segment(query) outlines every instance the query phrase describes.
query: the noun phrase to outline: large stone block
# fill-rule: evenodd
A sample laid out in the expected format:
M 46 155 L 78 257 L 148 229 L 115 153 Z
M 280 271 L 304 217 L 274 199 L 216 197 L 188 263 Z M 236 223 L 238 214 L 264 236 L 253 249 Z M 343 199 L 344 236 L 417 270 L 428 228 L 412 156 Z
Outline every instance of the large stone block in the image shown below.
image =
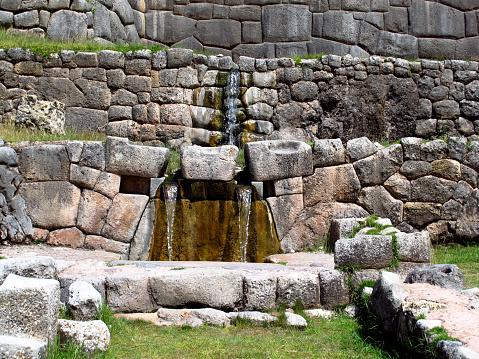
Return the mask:
M 223 19 L 216 19 L 212 20 L 198 21 L 197 32 L 197 39 L 204 45 L 214 46 L 226 48 L 231 48 L 241 43 L 241 24 L 239 21 Z
M 87 15 L 83 13 L 66 10 L 61 10 L 52 14 L 48 22 L 47 35 L 48 38 L 56 40 L 67 41 L 86 39 L 87 35 Z
M 124 138 L 108 137 L 106 149 L 106 168 L 108 172 L 124 175 L 154 178 L 160 177 L 164 174 L 169 158 L 169 151 L 167 148 L 133 145 L 129 140 Z
M 47 244 L 55 246 L 66 246 L 76 248 L 82 248 L 84 245 L 85 236 L 78 228 L 74 227 L 64 228 L 53 231 L 50 232 L 48 237 Z
M 197 268 L 191 269 L 188 268 L 180 271 L 171 271 L 155 276 L 150 277 L 149 282 L 149 290 L 156 304 L 160 306 L 169 307 L 187 307 L 191 305 L 227 310 L 231 310 L 241 307 L 243 294 L 243 278 L 239 272 L 220 269 L 201 269 Z
M 383 56 L 392 55 L 404 58 L 418 58 L 418 49 L 417 38 L 413 36 L 406 34 L 402 34 L 386 32 L 381 32 L 379 36 L 377 48 L 376 53 Z
M 40 145 L 36 146 L 29 146 L 21 149 L 19 158 L 20 160 L 20 164 L 19 168 L 24 178 L 29 181 L 56 181 L 69 180 L 69 158 L 65 146 L 59 145 Z
M 429 223 L 441 219 L 441 211 L 442 205 L 437 203 L 415 202 L 408 202 L 404 204 L 404 212 L 403 217 L 404 221 L 416 227 L 421 227 Z
M 80 190 L 76 187 L 68 182 L 62 181 L 51 181 L 47 182 L 42 182 L 24 183 L 18 192 L 25 200 L 27 213 L 31 219 L 33 226 L 42 228 L 51 229 L 70 227 L 75 226 L 80 196 Z
M 37 89 L 40 98 L 41 97 L 45 100 L 52 101 L 57 100 L 65 104 L 66 107 L 78 106 L 82 106 L 84 97 L 83 93 L 68 79 L 64 78 L 48 77 L 42 77 L 38 79 Z
M 453 58 L 455 57 L 457 40 L 438 38 L 418 38 L 418 54 L 419 58 L 447 59 Z
M 180 103 L 182 104 L 166 104 L 161 106 L 160 111 L 160 121 L 162 124 L 175 125 L 180 125 L 190 127 L 192 126 L 192 122 L 191 113 L 188 105 Z
M 465 35 L 465 20 L 464 15 L 461 11 L 445 5 L 421 0 L 413 0 L 412 5 L 409 11 L 410 33 L 417 37 L 426 37 L 459 38 L 463 38 Z
M 429 202 L 444 203 L 450 199 L 453 195 L 456 188 L 457 184 L 456 182 L 440 178 L 433 176 L 426 176 L 415 180 L 411 181 L 411 201 L 424 202 Z
M 362 186 L 363 185 L 371 185 L 382 184 L 388 178 L 399 170 L 403 162 L 403 153 L 401 145 L 393 145 L 379 151 L 375 154 L 366 158 L 356 161 L 353 165 Z
M 312 160 L 312 150 L 310 146 L 305 143 L 298 141 L 261 141 L 257 142 L 250 142 L 245 145 L 245 155 L 250 173 L 254 181 L 262 181 L 310 175 L 313 171 Z
M 142 214 L 148 202 L 149 198 L 148 196 L 139 195 L 123 194 L 120 193 L 115 196 L 111 207 L 105 220 L 105 224 L 101 232 L 104 237 L 127 243 L 129 243 L 133 237 Z
M 345 150 L 343 145 L 340 139 L 322 139 L 320 140 L 315 140 L 313 150 L 313 165 L 316 167 L 328 166 L 345 163 Z
M 108 327 L 102 320 L 83 321 L 76 321 L 61 319 L 58 322 L 58 334 L 60 338 L 60 343 L 64 344 L 67 342 L 72 342 L 77 346 L 81 346 L 83 352 L 86 352 L 90 357 L 99 354 L 97 353 L 104 354 L 107 350 L 110 343 L 110 333 Z
M 427 283 L 450 289 L 457 291 L 461 291 L 465 284 L 464 277 L 459 268 L 459 267 L 453 264 L 438 264 L 425 267 L 419 268 L 408 274 L 405 280 L 405 283 Z
M 346 273 L 340 271 L 334 270 L 330 271 L 323 271 L 319 273 L 320 281 L 320 289 L 321 305 L 327 309 L 331 309 L 338 305 L 349 304 L 349 291 L 347 281 L 347 277 Z
M 139 260 L 144 261 L 148 260 L 152 236 L 153 235 L 154 225 L 156 214 L 156 200 L 154 200 L 149 202 L 144 211 L 141 218 L 131 244 L 128 259 L 131 260 Z
M 313 175 L 304 178 L 304 191 L 305 205 L 309 207 L 314 205 L 319 202 L 328 201 L 355 202 L 358 197 L 361 186 L 352 164 L 346 164 L 342 165 L 321 168 L 316 168 Z
M 283 304 L 289 307 L 293 307 L 299 300 L 305 308 L 315 308 L 319 307 L 321 303 L 320 298 L 320 292 L 319 277 L 317 273 L 299 272 L 293 272 L 278 276 L 277 289 L 277 296 L 276 300 L 277 304 Z
M 149 280 L 148 276 L 133 274 L 119 274 L 106 277 L 105 285 L 107 298 L 107 302 L 113 312 L 131 313 L 132 312 L 150 312 L 157 309 L 159 307 L 154 303 L 153 303 L 149 293 L 148 286 Z
M 294 194 L 292 195 L 286 195 L 278 197 L 270 197 L 266 199 L 272 212 L 276 228 L 277 233 L 280 240 L 282 240 L 294 223 L 303 208 L 303 194 Z
M 196 27 L 197 21 L 186 17 L 173 15 L 171 12 L 159 11 L 154 11 L 150 10 L 145 15 L 145 30 L 146 38 L 166 44 L 171 45 L 196 33 Z
M 235 172 L 238 149 L 236 146 L 223 146 L 210 148 L 195 146 L 182 146 L 180 154 L 182 174 L 184 178 L 192 180 L 206 180 L 229 181 L 233 179 Z
M 358 42 L 360 21 L 354 19 L 352 12 L 338 11 L 329 11 L 323 14 L 323 27 L 322 36 L 327 39 L 353 45 Z M 338 24 L 342 24 L 339 27 Z
M 479 220 L 479 190 L 475 189 L 472 194 L 467 200 L 463 207 L 462 211 L 459 216 L 456 227 L 456 234 L 460 237 L 468 239 L 478 238 L 476 237 L 479 236 L 479 226 L 477 225 Z
M 91 234 L 100 234 L 107 216 L 107 213 L 112 203 L 111 199 L 93 191 L 87 190 L 83 190 L 78 212 L 77 225 L 84 233 Z
M 391 264 L 393 260 L 394 254 L 392 246 L 392 236 L 386 235 L 359 235 L 354 238 L 339 239 L 335 244 L 334 257 L 336 267 L 351 266 L 355 266 L 363 268 L 383 268 Z
M 425 231 L 420 232 L 410 233 L 396 233 L 397 243 L 397 253 L 400 261 L 413 262 L 419 263 L 424 262 L 429 262 L 431 254 L 431 242 L 429 232 Z
M 299 41 L 306 41 L 310 40 L 311 32 L 312 17 L 308 6 L 304 5 L 283 4 L 279 5 L 267 5 L 262 8 L 262 16 L 263 38 L 263 42 L 276 42 Z
M 28 339 L 33 339 L 46 342 L 53 342 L 56 335 L 56 327 L 58 318 L 60 293 L 60 285 L 57 280 L 49 279 L 25 278 L 11 273 L 0 287 L 0 334 L 5 335 L 11 335 Z
M 248 311 L 255 310 L 265 311 L 274 308 L 276 305 L 277 279 L 277 275 L 275 273 L 261 274 L 253 273 L 255 274 L 246 274 L 243 279 L 244 281 L 244 300 L 243 309 Z
M 18 258 L 5 259 L 0 262 L 0 286 L 9 274 L 15 274 L 19 276 L 25 277 L 49 279 L 57 279 L 57 269 L 55 261 L 52 257 L 42 256 L 36 256 L 38 257 Z
M 352 139 L 347 142 L 346 149 L 350 159 L 354 161 L 370 156 L 374 154 L 378 151 L 377 147 L 366 137 L 362 137 L 360 138 Z
M 43 358 L 47 356 L 47 342 L 13 336 L 0 335 L 0 347 L 5 358 L 30 358 L 34 359 L 39 358 Z
M 372 213 L 384 218 L 389 218 L 394 225 L 401 223 L 403 218 L 403 201 L 393 198 L 383 186 L 375 186 L 363 188 L 359 196 L 357 203 L 361 205 L 368 210 L 369 213 Z

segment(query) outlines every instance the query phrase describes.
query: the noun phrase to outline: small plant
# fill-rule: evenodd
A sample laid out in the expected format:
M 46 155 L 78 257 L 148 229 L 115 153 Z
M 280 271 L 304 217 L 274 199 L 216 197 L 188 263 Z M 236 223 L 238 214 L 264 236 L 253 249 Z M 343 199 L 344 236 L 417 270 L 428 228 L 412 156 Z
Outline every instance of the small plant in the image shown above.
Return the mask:
M 169 269 L 171 270 L 183 270 L 187 268 L 184 267 L 175 267 L 173 268 Z
M 2 256 L 0 256 L 0 260 L 4 259 L 8 259 L 6 257 Z
M 238 167 L 242 169 L 245 169 L 246 167 L 246 161 L 245 156 L 244 149 L 240 149 L 238 153 L 237 161 L 236 163 L 236 167 Z
M 287 262 L 285 261 L 281 261 L 277 263 L 285 266 L 287 265 Z
M 168 162 L 167 169 L 165 173 L 165 177 L 168 178 L 172 178 L 174 177 L 176 173 L 181 167 L 180 153 L 174 149 L 170 148 L 170 157 Z

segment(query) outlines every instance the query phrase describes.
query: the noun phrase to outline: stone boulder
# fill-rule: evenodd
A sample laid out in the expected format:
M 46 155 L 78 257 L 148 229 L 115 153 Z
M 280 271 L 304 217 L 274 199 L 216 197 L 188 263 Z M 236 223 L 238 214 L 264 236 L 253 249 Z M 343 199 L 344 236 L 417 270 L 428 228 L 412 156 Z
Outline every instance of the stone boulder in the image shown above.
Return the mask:
M 36 257 L 18 258 L 4 259 L 0 261 L 0 285 L 2 284 L 9 274 L 13 274 L 24 277 L 50 279 L 57 279 L 57 269 L 55 261 L 52 257 L 42 256 L 38 256 Z
M 147 146 L 133 145 L 127 138 L 112 137 L 108 137 L 106 148 L 106 171 L 122 175 L 143 177 L 152 178 L 158 178 L 163 176 L 167 166 L 169 158 L 169 151 L 167 148 Z
M 276 274 L 271 273 L 265 274 L 259 274 L 255 273 L 250 275 L 244 275 L 244 301 L 243 308 L 248 311 L 255 310 L 268 310 L 274 308 L 276 304 L 277 278 Z M 253 313 L 259 313 L 258 311 Z
M 469 197 L 468 197 L 458 218 L 456 228 L 456 234 L 460 237 L 468 239 L 476 239 L 479 235 L 479 190 L 475 189 Z
M 65 105 L 58 101 L 39 101 L 35 95 L 26 95 L 20 99 L 15 117 L 15 122 L 16 126 L 30 127 L 48 132 L 54 134 L 58 134 L 62 135 L 65 134 L 64 128 L 65 120 Z
M 40 145 L 24 147 L 20 150 L 19 157 L 20 163 L 19 167 L 20 171 L 26 180 L 32 182 L 36 181 L 40 182 L 45 181 L 67 181 L 71 178 L 69 174 L 70 164 L 68 154 L 64 145 Z
M 384 271 L 380 275 L 373 288 L 373 292 L 369 300 L 371 306 L 380 318 L 386 331 L 395 333 L 397 328 L 398 317 L 402 304 L 408 295 L 409 293 L 405 285 L 401 281 L 399 275 L 390 272 Z
M 317 274 L 304 272 L 294 272 L 278 276 L 277 289 L 277 296 L 276 300 L 277 304 L 281 303 L 289 307 L 293 307 L 298 300 L 300 300 L 305 308 L 317 308 L 320 304 L 320 292 L 319 279 Z
M 323 308 L 327 309 L 331 309 L 338 305 L 348 304 L 350 300 L 348 287 L 347 280 L 347 274 L 341 271 L 333 270 L 329 270 L 327 271 L 323 271 L 319 273 L 320 281 L 320 288 L 321 304 Z
M 361 191 L 358 198 L 357 203 L 364 207 L 369 213 L 373 213 L 379 216 L 390 219 L 393 225 L 396 225 L 402 222 L 403 216 L 403 202 L 391 196 L 391 194 L 382 186 L 365 187 Z
M 309 175 L 313 173 L 312 149 L 308 144 L 298 141 L 289 141 L 283 140 L 273 141 L 268 141 L 250 142 L 245 145 L 245 155 L 248 169 L 253 180 L 258 181 L 262 181 L 273 180 L 292 177 L 297 177 Z
M 71 341 L 82 348 L 82 350 L 91 356 L 96 353 L 105 353 L 108 349 L 110 342 L 110 333 L 106 324 L 102 320 L 86 321 L 85 322 L 60 319 L 58 321 L 58 334 L 60 338 L 60 343 L 64 343 Z
M 427 263 L 430 261 L 431 251 L 431 243 L 430 236 L 428 231 L 421 231 L 423 232 L 405 233 L 401 233 L 403 232 L 396 233 L 397 245 L 397 253 L 400 261 L 404 262 Z
M 254 325 L 263 325 L 269 323 L 277 322 L 277 318 L 273 315 L 257 311 L 243 311 L 241 312 L 232 312 L 228 313 L 230 320 L 234 321 L 241 320 L 245 320 L 250 322 Z
M 353 165 L 362 186 L 383 184 L 390 176 L 397 172 L 403 163 L 403 153 L 401 145 L 397 144 L 378 151 L 377 153 L 365 158 L 356 161 Z
M 336 165 L 337 164 L 341 164 L 345 162 L 345 150 L 343 145 L 340 139 L 323 139 L 319 140 L 315 140 L 313 150 L 313 164 L 315 167 Z
M 180 151 L 181 169 L 184 178 L 191 180 L 205 180 L 228 181 L 232 180 L 235 174 L 236 162 L 239 150 L 237 146 L 226 146 L 214 147 L 210 148 L 197 146 L 183 146 Z
M 33 339 L 23 338 L 12 336 L 0 335 L 0 347 L 2 358 L 19 358 L 32 359 L 45 358 L 47 355 L 47 343 Z
M 351 266 L 355 266 L 363 268 L 384 268 L 392 263 L 394 256 L 392 244 L 392 236 L 388 235 L 358 235 L 354 238 L 348 239 L 340 239 L 335 243 L 334 258 L 336 267 Z
M 359 138 L 353 139 L 347 142 L 346 150 L 351 160 L 354 161 L 370 156 L 377 152 L 378 150 L 374 144 L 366 137 Z
M 408 274 L 405 280 L 405 283 L 427 283 L 449 289 L 460 291 L 462 290 L 465 284 L 464 278 L 459 268 L 453 264 L 437 264 L 427 267 L 419 268 Z
M 67 310 L 75 320 L 83 321 L 92 320 L 97 318 L 102 304 L 102 299 L 100 294 L 93 286 L 93 285 L 87 282 L 79 280 L 71 284 L 69 288 L 69 296 L 67 304 Z
M 11 335 L 23 338 L 39 340 L 45 342 L 53 342 L 56 334 L 56 328 L 59 310 L 60 286 L 59 281 L 52 279 L 42 279 L 21 277 L 11 273 L 0 287 L 0 335 Z
M 140 274 L 118 274 L 116 275 L 107 276 L 105 284 L 107 300 L 108 304 L 113 312 L 131 313 L 138 312 L 151 312 L 157 309 L 158 305 L 154 304 L 148 290 L 149 281 L 148 277 Z
M 243 279 L 240 273 L 236 273 L 233 271 L 213 269 L 200 269 L 196 268 L 168 272 L 158 275 L 149 278 L 149 289 L 155 303 L 160 306 L 173 307 L 186 307 L 191 304 L 223 310 L 227 309 L 230 310 L 240 307 L 243 295 Z
M 159 321 L 159 325 L 170 326 L 183 326 L 198 327 L 206 324 L 211 325 L 226 326 L 224 327 L 230 326 L 230 319 L 227 313 L 219 310 L 210 308 L 198 309 L 175 309 L 159 308 L 157 314 Z
M 50 18 L 48 22 L 47 33 L 47 37 L 54 40 L 68 41 L 86 39 L 87 35 L 87 15 L 84 13 L 66 10 L 61 10 L 54 13 Z

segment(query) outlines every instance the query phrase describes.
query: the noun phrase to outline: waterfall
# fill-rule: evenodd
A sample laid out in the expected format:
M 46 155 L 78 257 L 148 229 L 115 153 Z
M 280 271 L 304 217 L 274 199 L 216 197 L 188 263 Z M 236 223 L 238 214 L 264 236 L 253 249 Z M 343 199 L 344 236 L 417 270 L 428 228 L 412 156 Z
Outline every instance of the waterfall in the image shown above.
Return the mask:
M 225 108 L 225 122 L 226 144 L 231 145 L 235 145 L 235 139 L 234 132 L 236 124 L 236 119 L 237 99 L 239 95 L 240 72 L 236 70 L 232 70 L 228 76 L 226 88 L 225 93 L 226 98 L 224 106 Z
M 239 225 L 239 235 L 238 235 L 240 247 L 241 256 L 240 261 L 245 263 L 247 260 L 248 230 L 252 196 L 252 188 L 247 186 L 237 186 L 237 194 L 239 211 L 238 212 L 239 217 L 238 221 Z
M 174 226 L 174 222 L 176 203 L 178 187 L 177 183 L 164 183 L 164 193 L 166 209 L 167 221 L 167 238 L 168 254 L 168 258 L 171 262 L 172 258 L 172 247 Z

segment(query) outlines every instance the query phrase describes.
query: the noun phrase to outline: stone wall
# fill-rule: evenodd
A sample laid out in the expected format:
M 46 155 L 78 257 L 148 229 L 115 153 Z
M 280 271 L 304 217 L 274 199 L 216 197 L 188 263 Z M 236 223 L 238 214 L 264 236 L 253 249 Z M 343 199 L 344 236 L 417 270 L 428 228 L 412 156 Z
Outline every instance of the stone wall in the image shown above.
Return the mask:
M 329 53 L 340 55 L 366 56 L 373 54 L 411 58 L 438 58 L 479 59 L 479 6 L 475 0 L 443 0 L 437 1 L 409 0 L 296 0 L 291 2 L 276 0 L 217 0 L 209 2 L 191 2 L 187 0 L 113 0 L 88 1 L 84 0 L 46 0 L 24 1 L 7 0 L 2 2 L 0 9 L 0 24 L 7 27 L 13 26 L 16 32 L 24 32 L 60 40 L 93 38 L 101 42 L 141 42 L 146 45 L 157 44 L 182 47 L 237 57 L 243 55 L 259 58 L 303 55 L 309 53 Z
M 293 139 L 311 142 L 316 138 L 340 138 L 344 140 L 365 136 L 370 138 L 395 140 L 407 136 L 429 137 L 462 135 L 474 139 L 479 133 L 479 95 L 478 62 L 457 60 L 435 61 L 424 60 L 411 62 L 397 58 L 383 58 L 376 56 L 361 59 L 357 57 L 328 55 L 319 59 L 303 60 L 296 65 L 291 58 L 269 59 L 239 58 L 237 66 L 229 56 L 220 57 L 197 54 L 185 49 L 172 49 L 153 53 L 147 50 L 124 54 L 107 50 L 96 53 L 66 51 L 48 56 L 42 56 L 18 49 L 0 50 L 0 109 L 4 120 L 13 119 L 21 97 L 28 93 L 37 95 L 40 100 L 58 100 L 66 105 L 66 128 L 85 130 L 106 130 L 107 134 L 150 143 L 166 143 L 174 147 L 184 144 L 219 145 L 224 137 L 224 106 L 225 88 L 229 71 L 238 66 L 241 76 L 240 93 L 238 101 L 236 134 L 242 142 L 265 139 Z

